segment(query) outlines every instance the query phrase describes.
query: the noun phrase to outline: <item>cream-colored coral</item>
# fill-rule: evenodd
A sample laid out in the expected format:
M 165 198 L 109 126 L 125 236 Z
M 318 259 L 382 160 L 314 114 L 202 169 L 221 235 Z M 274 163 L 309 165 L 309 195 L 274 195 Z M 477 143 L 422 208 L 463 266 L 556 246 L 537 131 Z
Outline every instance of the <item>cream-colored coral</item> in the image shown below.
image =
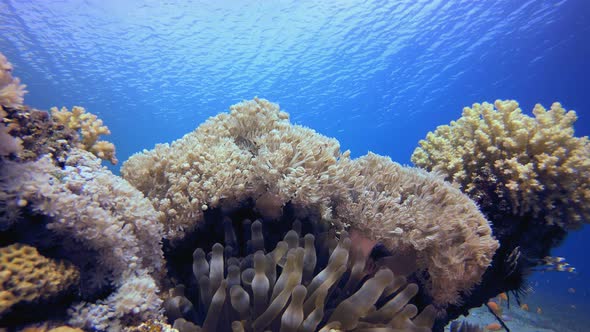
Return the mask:
M 125 330 L 128 332 L 178 332 L 178 330 L 174 329 L 166 322 L 162 320 L 151 319 L 137 326 L 128 328 Z
M 459 184 L 465 192 L 484 208 L 491 208 L 519 216 L 530 215 L 549 224 L 556 224 L 567 229 L 575 229 L 590 220 L 590 145 L 588 137 L 575 137 L 573 125 L 577 118 L 575 111 L 567 111 L 558 103 L 554 103 L 549 111 L 537 104 L 533 110 L 534 118 L 523 114 L 516 101 L 498 101 L 493 104 L 475 104 L 470 108 L 464 108 L 462 117 L 448 125 L 438 127 L 435 131 L 428 134 L 425 140 L 420 141 L 420 147 L 415 150 L 412 160 L 417 166 L 442 173 L 448 179 Z
M 81 141 L 78 147 L 91 152 L 101 159 L 110 161 L 113 164 L 117 164 L 118 160 L 115 156 L 115 147 L 112 143 L 105 141 L 98 141 L 99 135 L 110 135 L 110 131 L 96 115 L 88 112 L 82 107 L 78 106 L 74 106 L 71 111 L 64 107 L 60 110 L 56 107 L 52 107 L 50 110 L 53 119 L 58 122 L 71 129 L 79 131 L 81 137 Z
M 12 76 L 12 66 L 4 55 L 0 52 L 0 105 L 11 107 L 15 107 L 22 106 L 24 98 L 24 94 L 28 91 L 25 91 L 26 85 L 20 84 L 20 80 Z
M 336 140 L 323 136 L 308 128 L 290 124 L 287 113 L 281 112 L 278 105 L 257 98 L 230 107 L 231 111 L 211 118 L 193 132 L 170 144 L 159 145 L 153 150 L 134 155 L 122 166 L 121 175 L 148 197 L 160 213 L 160 219 L 165 225 L 165 237 L 173 240 L 180 238 L 202 220 L 204 210 L 217 207 L 230 208 L 248 199 L 255 200 L 257 209 L 276 214 L 287 203 L 293 204 L 296 211 L 313 212 L 340 229 L 349 227 L 358 229 L 372 239 L 386 243 L 393 250 L 413 250 L 418 257 L 417 268 L 429 272 L 431 283 L 430 291 L 438 304 L 444 304 L 456 301 L 460 291 L 467 291 L 480 280 L 498 245 L 491 235 L 490 227 L 473 202 L 459 191 L 439 178 L 414 169 L 402 167 L 388 159 L 371 154 L 352 161 L 348 151 L 342 153 Z
M 340 153 L 337 141 L 317 134 L 310 129 L 290 124 L 286 113 L 280 111 L 277 105 L 261 99 L 232 106 L 230 114 L 221 114 L 208 120 L 193 132 L 170 144 L 157 145 L 154 150 L 136 154 L 123 164 L 121 171 L 122 176 L 144 193 L 161 213 L 165 224 L 168 238 L 178 238 L 194 226 L 196 221 L 202 218 L 204 209 L 235 204 L 247 198 L 257 198 L 269 192 L 281 206 L 290 201 L 327 210 L 326 202 L 319 189 L 329 166 L 335 164 Z
M 62 262 L 57 262 L 49 259 L 39 254 L 36 248 L 26 245 L 17 243 L 4 247 L 0 248 L 0 317 L 8 311 L 15 304 L 22 302 L 32 303 L 41 300 L 49 299 L 71 289 L 79 280 L 79 272 L 73 265 Z
M 11 107 L 17 107 L 22 106 L 26 86 L 20 83 L 19 79 L 12 76 L 12 66 L 4 55 L 0 52 L 0 157 L 8 155 L 12 153 L 18 153 L 22 148 L 18 139 L 13 137 L 9 134 L 9 123 L 5 112 L 2 108 L 2 106 Z
M 6 112 L 2 108 L 0 105 L 0 156 L 6 156 L 12 153 L 19 153 L 22 149 L 22 143 L 20 139 L 14 137 L 9 134 L 10 126 L 10 120 L 5 116 L 7 116 Z
M 0 191 L 4 200 L 11 202 L 23 202 L 23 204 L 10 204 L 8 208 L 25 205 L 33 211 L 52 217 L 47 225 L 48 229 L 66 238 L 73 240 L 72 245 L 84 247 L 98 253 L 98 259 L 87 273 L 109 279 L 89 283 L 111 282 L 116 290 L 111 296 L 99 303 L 84 303 L 76 307 L 72 321 L 75 326 L 102 326 L 117 329 L 117 322 L 125 317 L 126 322 L 132 316 L 142 321 L 157 317 L 160 303 L 156 294 L 159 290 L 155 281 L 160 279 L 165 270 L 161 246 L 162 226 L 157 220 L 157 214 L 147 199 L 128 183 L 101 166 L 100 160 L 84 150 L 75 149 L 69 152 L 63 169 L 54 165 L 48 155 L 37 161 L 24 163 L 5 162 L 0 176 Z M 121 299 L 128 299 L 123 303 L 131 303 L 132 307 L 124 309 L 117 302 Z M 105 315 L 104 310 L 113 314 Z M 82 275 L 84 279 L 92 276 Z M 0 224 L 7 222 L 0 219 Z
M 339 217 L 350 221 L 351 226 L 359 230 L 367 236 L 380 242 L 402 254 L 416 254 L 418 267 L 427 270 L 430 275 L 431 292 L 438 303 L 454 302 L 458 297 L 458 290 L 467 290 L 480 281 L 483 272 L 490 263 L 499 243 L 493 238 L 489 223 L 482 216 L 476 204 L 457 189 L 452 187 L 440 177 L 415 168 L 403 167 L 387 158 L 370 153 L 355 160 L 341 160 L 336 180 L 348 184 L 349 194 L 346 200 L 334 208 Z

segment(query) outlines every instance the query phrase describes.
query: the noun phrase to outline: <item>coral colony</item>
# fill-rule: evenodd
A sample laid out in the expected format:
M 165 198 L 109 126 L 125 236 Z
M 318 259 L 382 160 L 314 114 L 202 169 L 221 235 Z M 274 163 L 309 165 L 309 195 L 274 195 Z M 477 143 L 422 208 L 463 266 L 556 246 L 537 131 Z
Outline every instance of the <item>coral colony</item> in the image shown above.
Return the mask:
M 44 112 L 22 105 L 26 87 L 12 76 L 12 67 L 0 53 L 0 325 L 11 329 L 123 331 L 350 331 L 372 329 L 376 331 L 441 331 L 447 323 L 505 291 L 522 297 L 528 273 L 553 261 L 550 252 L 571 230 L 580 228 L 590 215 L 590 145 L 587 137 L 574 137 L 573 126 L 577 116 L 556 103 L 548 110 L 536 105 L 533 118 L 522 114 L 515 101 L 477 104 L 464 110 L 462 118 L 429 134 L 411 158 L 419 168 L 401 166 L 385 157 L 370 153 L 353 160 L 337 141 L 289 122 L 289 116 L 275 104 L 259 98 L 234 105 L 175 142 L 136 154 L 123 163 L 120 178 L 101 166 L 101 160 L 117 163 L 114 144 L 98 138 L 111 133 L 101 120 L 81 107 Z M 479 327 L 454 321 L 452 331 L 478 331 Z

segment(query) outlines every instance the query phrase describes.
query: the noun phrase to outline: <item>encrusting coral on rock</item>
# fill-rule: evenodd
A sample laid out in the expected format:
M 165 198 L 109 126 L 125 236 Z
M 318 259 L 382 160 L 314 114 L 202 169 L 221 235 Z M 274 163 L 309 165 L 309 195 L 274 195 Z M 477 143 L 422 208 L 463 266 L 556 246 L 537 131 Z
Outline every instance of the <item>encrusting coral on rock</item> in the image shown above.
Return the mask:
M 28 304 L 51 299 L 73 290 L 73 286 L 78 284 L 79 278 L 79 272 L 73 265 L 62 262 L 56 262 L 40 255 L 34 247 L 21 244 L 15 244 L 0 248 L 0 317 L 15 304 Z
M 280 220 L 286 208 L 292 209 L 297 217 L 318 219 L 339 230 L 355 230 L 372 241 L 384 243 L 389 251 L 402 255 L 408 253 L 415 256 L 416 270 L 421 272 L 426 289 L 436 304 L 443 305 L 460 300 L 460 292 L 466 292 L 478 282 L 497 248 L 497 243 L 492 237 L 490 227 L 473 202 L 459 191 L 436 176 L 414 169 L 403 167 L 387 158 L 370 155 L 352 161 L 348 152 L 341 153 L 337 141 L 318 134 L 311 129 L 291 124 L 286 113 L 275 104 L 257 98 L 231 107 L 231 112 L 211 118 L 193 132 L 170 144 L 157 145 L 154 150 L 134 155 L 122 166 L 122 176 L 146 195 L 158 211 L 165 228 L 165 236 L 172 244 L 193 231 L 205 218 L 207 214 L 228 213 L 248 203 L 261 219 Z
M 2 112 L 4 115 L 4 120 L 7 124 L 7 132 L 11 137 L 19 142 L 19 149 L 8 156 L 6 159 L 22 161 L 33 161 L 38 159 L 44 155 L 50 155 L 53 160 L 57 163 L 63 163 L 69 150 L 76 146 L 78 141 L 78 135 L 76 131 L 66 127 L 54 121 L 47 112 L 29 108 L 23 106 L 18 108 L 2 107 Z

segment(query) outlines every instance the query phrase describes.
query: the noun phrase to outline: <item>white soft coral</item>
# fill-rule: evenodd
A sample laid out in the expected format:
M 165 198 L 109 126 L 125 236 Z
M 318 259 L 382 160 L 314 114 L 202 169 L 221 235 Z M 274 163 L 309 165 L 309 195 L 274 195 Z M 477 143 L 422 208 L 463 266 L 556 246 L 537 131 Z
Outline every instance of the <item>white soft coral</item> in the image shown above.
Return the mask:
M 26 86 L 22 84 L 20 84 L 20 80 L 18 78 L 12 77 L 12 66 L 4 55 L 0 52 L 0 105 L 11 107 L 17 107 L 22 105 L 24 100 L 24 95 L 27 91 L 25 90 Z

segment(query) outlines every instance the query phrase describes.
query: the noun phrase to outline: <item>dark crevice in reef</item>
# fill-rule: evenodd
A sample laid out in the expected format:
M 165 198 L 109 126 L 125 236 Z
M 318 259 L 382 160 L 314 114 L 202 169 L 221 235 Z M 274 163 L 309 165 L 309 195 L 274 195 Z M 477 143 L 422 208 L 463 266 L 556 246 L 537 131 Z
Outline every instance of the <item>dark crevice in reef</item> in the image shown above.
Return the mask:
M 77 298 L 73 291 L 71 291 L 49 299 L 37 301 L 33 304 L 25 302 L 18 303 L 12 306 L 11 307 L 9 312 L 4 314 L 0 319 L 0 326 L 7 326 L 14 327 L 14 331 L 18 331 L 25 326 L 33 323 L 49 321 L 68 321 L 67 310 Z
M 480 283 L 467 295 L 462 296 L 462 303 L 458 305 L 452 305 L 447 308 L 447 319 L 438 323 L 432 331 L 436 331 L 450 321 L 455 319 L 462 315 L 468 315 L 468 310 L 483 305 L 492 298 L 503 292 L 512 292 L 515 296 L 517 303 L 520 304 L 520 297 L 527 294 L 528 289 L 527 278 L 535 268 L 542 264 L 543 258 L 550 255 L 551 249 L 560 245 L 568 234 L 563 228 L 556 225 L 548 225 L 540 218 L 534 218 L 530 216 L 514 216 L 504 217 L 491 217 L 493 233 L 500 243 L 500 248 L 496 251 L 491 264 L 484 274 Z
M 230 222 L 236 236 L 237 247 L 233 249 L 231 256 L 238 257 L 244 257 L 254 253 L 251 245 L 248 240 L 251 236 L 250 224 L 259 219 L 263 224 L 262 230 L 264 239 L 264 248 L 266 252 L 270 252 L 289 230 L 293 229 L 293 224 L 297 219 L 301 226 L 301 236 L 310 233 L 316 235 L 326 233 L 329 225 L 322 224 L 317 216 L 313 215 L 303 218 L 296 216 L 296 207 L 289 203 L 282 208 L 282 214 L 279 219 L 269 220 L 255 210 L 255 204 L 253 200 L 247 200 L 238 205 L 238 207 L 228 210 L 221 208 L 210 209 L 205 211 L 203 220 L 199 222 L 194 230 L 186 235 L 183 239 L 173 243 L 164 239 L 163 250 L 167 264 L 168 274 L 172 281 L 187 286 L 187 290 L 193 289 L 192 285 L 196 283 L 194 279 L 192 269 L 193 253 L 198 247 L 209 253 L 215 243 L 220 243 L 226 247 L 224 223 Z

